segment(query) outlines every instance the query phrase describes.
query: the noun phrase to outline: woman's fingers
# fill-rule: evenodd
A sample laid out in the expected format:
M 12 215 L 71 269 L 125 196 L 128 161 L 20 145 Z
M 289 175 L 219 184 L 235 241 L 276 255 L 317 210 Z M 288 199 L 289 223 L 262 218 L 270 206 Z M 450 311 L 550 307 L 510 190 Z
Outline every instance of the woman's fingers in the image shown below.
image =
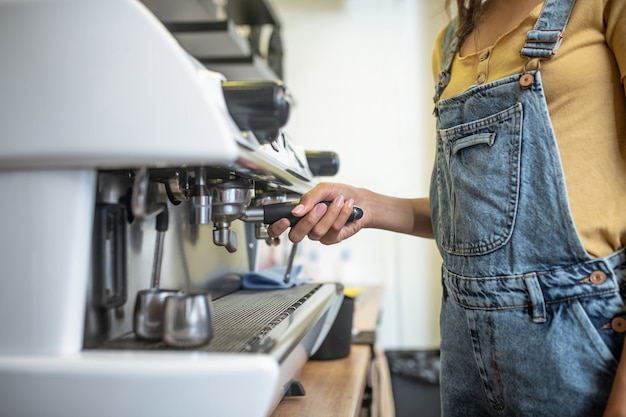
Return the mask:
M 286 218 L 282 218 L 270 225 L 267 230 L 268 231 L 268 235 L 273 238 L 278 237 L 288 229 L 290 225 L 290 221 Z
M 353 223 L 348 223 L 349 217 L 353 214 L 352 212 L 354 204 L 354 200 L 350 199 L 339 207 L 339 211 L 332 224 L 319 239 L 320 242 L 328 245 L 337 243 L 354 233 L 357 228 Z
M 320 223 L 325 217 L 325 215 L 328 211 L 328 207 L 322 203 L 318 203 L 295 225 L 291 229 L 289 233 L 289 238 L 294 242 L 299 242 L 308 235 L 311 239 L 311 233 Z
M 294 242 L 300 242 L 307 236 L 312 240 L 319 241 L 325 244 L 331 244 L 336 243 L 353 234 L 358 230 L 360 226 L 346 223 L 351 215 L 354 204 L 352 197 L 346 201 L 344 191 L 350 195 L 355 193 L 350 187 L 338 184 L 320 183 L 310 191 L 302 196 L 299 204 L 292 209 L 291 214 L 301 219 L 289 230 L 289 239 Z M 269 236 L 276 237 L 288 230 L 290 226 L 288 219 L 281 219 L 268 227 Z

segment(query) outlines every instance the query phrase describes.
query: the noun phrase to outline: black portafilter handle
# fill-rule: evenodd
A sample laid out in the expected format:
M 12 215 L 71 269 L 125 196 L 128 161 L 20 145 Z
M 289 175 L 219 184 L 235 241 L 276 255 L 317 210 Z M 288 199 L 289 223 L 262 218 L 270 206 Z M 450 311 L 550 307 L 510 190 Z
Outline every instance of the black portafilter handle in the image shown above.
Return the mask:
M 282 203 L 270 204 L 263 206 L 263 224 L 271 224 L 282 218 L 286 218 L 290 220 L 290 225 L 293 226 L 302 218 L 291 215 L 291 211 L 299 202 L 286 202 Z M 346 223 L 349 223 L 360 219 L 363 215 L 363 211 L 360 207 L 354 206 L 351 214 Z M 324 201 L 322 202 L 328 206 L 332 203 L 329 201 Z

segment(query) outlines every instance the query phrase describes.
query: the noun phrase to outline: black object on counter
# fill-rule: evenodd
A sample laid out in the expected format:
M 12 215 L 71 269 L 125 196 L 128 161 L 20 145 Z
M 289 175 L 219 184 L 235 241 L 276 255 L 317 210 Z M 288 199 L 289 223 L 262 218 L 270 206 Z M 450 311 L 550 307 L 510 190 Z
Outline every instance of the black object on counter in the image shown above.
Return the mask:
M 354 299 L 348 296 L 344 296 L 340 309 L 335 320 L 324 341 L 316 352 L 311 358 L 313 360 L 331 360 L 343 358 L 349 356 L 351 350 L 352 340 L 352 334 L 354 307 Z

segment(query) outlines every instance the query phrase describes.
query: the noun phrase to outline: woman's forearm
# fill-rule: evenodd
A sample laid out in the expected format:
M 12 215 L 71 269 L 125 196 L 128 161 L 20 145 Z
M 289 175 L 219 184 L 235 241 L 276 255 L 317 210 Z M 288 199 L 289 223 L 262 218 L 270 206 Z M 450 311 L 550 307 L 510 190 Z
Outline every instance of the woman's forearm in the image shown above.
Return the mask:
M 365 197 L 367 206 L 373 211 L 370 222 L 366 227 L 381 229 L 428 238 L 434 237 L 431 222 L 429 200 L 426 198 L 412 199 L 406 199 L 387 196 L 367 191 Z

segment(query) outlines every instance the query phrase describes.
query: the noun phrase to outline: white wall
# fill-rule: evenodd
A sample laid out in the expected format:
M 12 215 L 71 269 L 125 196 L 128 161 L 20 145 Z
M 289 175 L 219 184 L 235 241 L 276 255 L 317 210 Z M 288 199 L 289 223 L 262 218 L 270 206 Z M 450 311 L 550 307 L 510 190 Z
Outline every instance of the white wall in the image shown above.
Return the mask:
M 344 182 L 397 196 L 410 197 L 427 195 L 434 150 L 432 103 L 433 87 L 430 62 L 433 39 L 446 17 L 440 4 L 433 0 L 273 0 L 273 4 L 283 25 L 282 34 L 285 49 L 284 80 L 296 100 L 286 131 L 293 141 L 307 149 L 334 150 L 341 156 L 340 174 L 326 180 Z M 440 295 L 440 260 L 432 241 L 375 230 L 366 230 L 338 245 L 326 246 L 308 240 L 301 246 L 298 262 L 304 264 L 306 273 L 320 280 L 339 280 L 348 285 L 382 284 L 385 289 L 382 320 L 378 335 L 381 346 L 390 349 L 435 348 L 439 345 L 438 318 Z

